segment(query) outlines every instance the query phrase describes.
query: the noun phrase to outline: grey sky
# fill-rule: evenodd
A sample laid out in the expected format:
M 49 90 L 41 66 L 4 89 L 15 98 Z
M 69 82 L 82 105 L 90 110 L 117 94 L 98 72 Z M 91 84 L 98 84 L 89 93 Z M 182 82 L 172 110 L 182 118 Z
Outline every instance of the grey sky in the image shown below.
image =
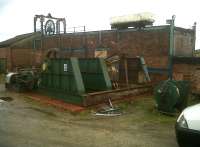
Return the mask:
M 155 14 L 155 25 L 164 25 L 167 19 L 169 19 L 174 13 L 176 16 L 176 20 L 175 22 L 176 26 L 187 28 L 191 28 L 194 22 L 197 21 L 197 47 L 195 48 L 200 48 L 200 42 L 198 41 L 200 34 L 199 23 L 200 25 L 200 19 L 199 15 L 200 13 L 199 4 L 198 0 L 55 0 L 0 0 L 0 7 L 5 8 L 0 10 L 0 18 L 1 22 L 0 33 L 0 41 L 13 37 L 19 34 L 28 33 L 33 31 L 33 18 L 35 14 L 42 14 L 46 15 L 50 12 L 52 16 L 59 17 L 66 17 L 67 27 L 85 25 L 87 30 L 93 30 L 110 29 L 109 18 L 113 16 L 125 15 L 128 14 L 144 12 L 151 12 Z

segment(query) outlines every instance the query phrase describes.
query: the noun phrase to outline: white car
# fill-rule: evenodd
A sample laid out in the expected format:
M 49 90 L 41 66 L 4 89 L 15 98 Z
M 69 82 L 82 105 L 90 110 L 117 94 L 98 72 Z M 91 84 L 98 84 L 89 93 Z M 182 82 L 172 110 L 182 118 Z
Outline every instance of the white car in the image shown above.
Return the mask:
M 178 118 L 176 124 L 175 129 L 176 131 L 176 135 L 177 141 L 180 147 L 200 147 L 200 104 L 196 104 L 196 105 L 185 108 Z

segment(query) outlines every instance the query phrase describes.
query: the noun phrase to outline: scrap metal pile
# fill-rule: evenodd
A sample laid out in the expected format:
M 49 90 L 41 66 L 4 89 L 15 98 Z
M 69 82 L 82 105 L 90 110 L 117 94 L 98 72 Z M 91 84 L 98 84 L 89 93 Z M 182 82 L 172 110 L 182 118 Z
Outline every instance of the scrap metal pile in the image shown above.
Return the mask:
M 6 79 L 5 86 L 7 89 L 10 89 L 18 91 L 18 92 L 26 90 L 32 90 L 37 88 L 38 80 L 39 80 L 39 76 L 37 71 L 34 70 L 36 69 L 21 69 L 15 72 L 11 72 L 6 75 Z
M 101 58 L 80 59 L 76 58 L 63 58 L 55 56 L 52 57 L 47 54 L 49 56 L 44 61 L 41 69 L 37 72 L 32 69 L 20 70 L 16 72 L 8 73 L 6 77 L 6 87 L 9 89 L 14 89 L 18 91 L 22 91 L 33 90 L 42 94 L 63 100 L 63 101 L 79 105 L 86 106 L 107 102 L 109 100 L 125 99 L 129 98 L 134 95 L 139 95 L 151 91 L 151 85 L 139 85 L 131 84 L 131 78 L 132 74 L 129 74 L 129 64 L 129 60 L 125 65 L 122 61 L 122 67 L 126 66 L 120 70 L 124 73 L 120 77 L 127 76 L 121 80 L 126 79 L 126 84 L 122 84 L 118 85 L 118 79 L 115 73 L 113 74 L 115 78 L 109 75 L 109 67 L 111 67 L 111 72 L 115 71 L 117 70 L 113 70 L 113 63 L 117 62 L 118 58 L 114 58 L 105 60 Z

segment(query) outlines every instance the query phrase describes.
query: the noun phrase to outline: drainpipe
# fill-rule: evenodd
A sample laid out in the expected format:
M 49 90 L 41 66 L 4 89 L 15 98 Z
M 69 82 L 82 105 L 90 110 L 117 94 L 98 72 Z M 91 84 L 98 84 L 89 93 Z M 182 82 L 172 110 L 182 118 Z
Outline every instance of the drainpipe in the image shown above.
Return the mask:
M 173 63 L 172 59 L 173 61 L 173 56 L 175 55 L 174 40 L 174 29 L 175 15 L 173 15 L 171 20 L 168 21 L 168 22 L 170 25 L 170 40 L 169 44 L 170 44 L 169 52 L 169 56 L 168 71 L 169 71 L 168 74 L 168 78 L 171 80 L 173 76 Z

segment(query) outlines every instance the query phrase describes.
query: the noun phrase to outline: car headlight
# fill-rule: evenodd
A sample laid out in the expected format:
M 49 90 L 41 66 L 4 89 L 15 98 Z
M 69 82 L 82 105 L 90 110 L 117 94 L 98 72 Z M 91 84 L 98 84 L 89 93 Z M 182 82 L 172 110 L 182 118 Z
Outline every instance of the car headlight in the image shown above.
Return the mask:
M 188 128 L 188 125 L 186 120 L 183 114 L 178 118 L 177 122 L 179 126 L 179 127 L 184 128 Z

